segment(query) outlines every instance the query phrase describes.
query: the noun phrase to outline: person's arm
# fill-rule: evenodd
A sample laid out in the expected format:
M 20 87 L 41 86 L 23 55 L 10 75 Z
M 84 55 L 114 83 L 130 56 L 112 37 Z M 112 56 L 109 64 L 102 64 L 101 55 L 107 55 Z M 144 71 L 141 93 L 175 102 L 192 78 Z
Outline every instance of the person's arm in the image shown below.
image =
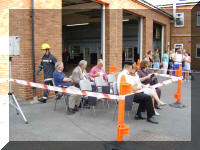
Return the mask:
M 104 70 L 103 68 L 102 70 L 104 74 L 103 75 L 103 76 L 106 81 L 107 79 L 107 75 L 105 71 Z
M 93 78 L 100 76 L 98 75 L 100 74 L 96 72 L 96 67 L 93 67 L 90 72 L 89 75 Z
M 52 54 L 52 58 L 51 58 L 54 65 L 56 64 L 57 60 Z
M 79 81 L 83 79 L 83 76 L 81 76 L 81 72 L 76 69 L 72 72 L 72 79 L 75 83 L 79 83 Z
M 66 77 L 61 81 L 66 82 L 72 82 L 74 81 L 70 78 L 66 78 Z
M 136 83 L 133 87 L 132 85 L 132 90 L 135 91 L 137 91 L 141 89 L 140 87 L 139 89 L 137 84 Z
M 41 61 L 40 65 L 37 70 L 37 76 L 39 73 L 43 68 L 43 62 Z
M 152 76 L 150 74 L 144 77 L 140 78 L 141 83 L 142 82 L 150 78 Z

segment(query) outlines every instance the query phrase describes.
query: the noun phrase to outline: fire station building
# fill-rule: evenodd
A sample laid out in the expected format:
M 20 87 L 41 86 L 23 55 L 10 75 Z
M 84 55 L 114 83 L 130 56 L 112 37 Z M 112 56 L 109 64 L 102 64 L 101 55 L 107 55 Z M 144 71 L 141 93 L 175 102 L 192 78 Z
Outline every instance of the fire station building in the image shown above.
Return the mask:
M 185 13 L 184 24 L 184 28 L 173 26 L 176 23 L 181 26 L 180 19 L 174 22 L 173 15 L 173 6 L 163 6 L 157 7 L 142 0 L 4 0 L 0 2 L 0 23 L 1 27 L 0 31 L 0 35 L 20 36 L 20 56 L 13 56 L 12 69 L 12 78 L 43 83 L 43 74 L 36 75 L 36 69 L 40 64 L 43 53 L 41 50 L 41 43 L 48 43 L 51 47 L 51 53 L 60 61 L 62 61 L 62 51 L 66 48 L 70 55 L 69 71 L 65 74 L 70 75 L 73 68 L 77 65 L 80 60 L 84 59 L 88 61 L 88 70 L 95 65 L 99 58 L 103 59 L 106 72 L 109 73 L 109 66 L 114 65 L 121 71 L 124 60 L 132 60 L 136 61 L 143 58 L 144 54 L 149 50 L 159 49 L 159 53 L 162 55 L 163 51 L 184 46 L 182 47 L 191 53 L 191 35 L 191 29 L 191 14 Z M 14 84 L 13 89 L 16 96 L 25 99 L 32 99 L 34 95 L 32 88 Z M 8 56 L 1 55 L 1 60 L 5 60 L 3 64 L 0 68 L 4 68 L 4 74 L 2 70 L 0 77 L 8 77 L 6 73 Z M 42 89 L 37 89 L 37 96 L 42 97 Z M 192 9 L 195 4 L 190 4 L 187 9 Z M 187 29 L 187 34 L 180 36 Z M 9 27 L 9 32 L 6 31 L 8 25 Z M 184 30 L 178 33 L 178 29 Z M 200 58 L 200 49 L 198 55 Z

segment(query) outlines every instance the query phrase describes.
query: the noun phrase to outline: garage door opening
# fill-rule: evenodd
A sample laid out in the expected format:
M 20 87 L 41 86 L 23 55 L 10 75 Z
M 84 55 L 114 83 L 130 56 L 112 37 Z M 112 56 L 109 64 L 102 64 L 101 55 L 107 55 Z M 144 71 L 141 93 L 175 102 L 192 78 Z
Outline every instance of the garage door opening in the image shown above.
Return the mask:
M 75 1 L 69 0 L 63 0 L 62 21 L 62 38 L 63 44 L 62 42 L 63 47 L 62 51 L 67 50 L 68 52 L 69 57 L 69 61 L 67 63 L 67 68 L 65 71 L 67 74 L 72 72 L 73 68 L 79 63 L 79 61 L 83 59 L 87 61 L 88 63 L 87 71 L 96 64 L 98 59 L 103 59 L 102 36 L 103 36 L 102 31 L 103 26 L 102 21 L 102 5 L 98 3 L 94 2 L 90 0 L 79 0 Z
M 136 15 L 132 14 L 129 13 L 124 11 L 123 14 L 123 49 L 122 61 L 123 59 L 122 65 L 123 67 L 124 61 L 132 61 L 137 62 L 138 59 L 140 59 L 140 50 L 141 48 L 140 43 L 141 45 L 140 38 L 141 31 L 140 28 L 140 17 Z
M 164 38 L 163 40 L 164 36 L 164 30 L 163 32 L 164 28 L 163 30 L 164 27 L 160 24 L 154 22 L 153 25 L 153 52 L 152 50 L 153 54 L 156 48 L 160 49 L 159 50 L 160 57 L 162 56 L 163 52 L 163 46 L 164 42 L 163 44 L 164 40 L 163 42 Z

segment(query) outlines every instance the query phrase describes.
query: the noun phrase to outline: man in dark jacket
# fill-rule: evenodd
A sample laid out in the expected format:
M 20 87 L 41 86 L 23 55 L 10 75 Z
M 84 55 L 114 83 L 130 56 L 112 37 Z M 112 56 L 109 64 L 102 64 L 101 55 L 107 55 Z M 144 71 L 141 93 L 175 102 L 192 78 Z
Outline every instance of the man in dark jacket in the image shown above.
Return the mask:
M 41 51 L 42 49 L 44 53 L 44 57 L 43 55 L 42 60 L 40 65 L 37 70 L 37 74 L 39 74 L 39 73 L 43 68 L 44 72 L 44 84 L 53 86 L 53 73 L 55 69 L 55 64 L 57 61 L 57 60 L 50 52 L 50 48 L 51 48 L 49 44 L 45 43 L 41 45 Z M 44 90 L 43 97 L 37 101 L 43 102 L 41 103 L 46 103 L 48 96 L 49 92 L 48 90 Z

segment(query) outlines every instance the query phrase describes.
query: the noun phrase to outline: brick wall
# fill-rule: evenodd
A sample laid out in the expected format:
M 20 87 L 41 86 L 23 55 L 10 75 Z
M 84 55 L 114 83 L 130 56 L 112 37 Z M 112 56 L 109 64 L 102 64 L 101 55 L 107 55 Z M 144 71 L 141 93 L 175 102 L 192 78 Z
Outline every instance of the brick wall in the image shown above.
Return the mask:
M 41 50 L 41 44 L 45 42 L 49 43 L 52 48 L 51 53 L 59 60 L 61 60 L 62 46 L 62 33 L 61 10 L 61 0 L 49 1 L 47 5 L 45 5 L 44 1 L 36 0 L 35 3 L 35 28 L 34 26 L 35 32 L 35 71 L 39 65 L 41 61 L 43 54 Z M 15 9 L 10 11 L 10 35 L 16 35 L 20 36 L 21 40 L 20 50 L 20 56 L 15 56 L 13 59 L 13 64 L 12 66 L 13 70 L 12 74 L 13 78 L 20 79 L 28 81 L 33 81 L 32 58 L 32 25 L 31 10 L 29 9 L 25 10 L 21 9 Z M 33 91 L 32 88 L 23 86 L 14 83 L 13 89 L 17 96 L 26 99 L 32 99 L 33 95 Z M 38 75 L 36 75 L 36 82 L 43 83 L 43 71 Z M 37 96 L 40 97 L 42 96 L 42 90 L 37 88 Z
M 29 5 L 30 0 L 1 0 L 0 3 L 0 36 L 9 36 L 9 7 L 10 9 L 21 8 L 29 8 L 30 4 Z M 3 54 L 5 55 L 0 55 L 0 78 L 8 78 L 9 76 L 9 62 L 8 55 Z M 7 94 L 8 92 L 8 83 L 3 83 L 5 84 L 0 84 L 1 89 L 0 90 L 0 94 Z M 8 48 L 7 50 L 3 50 L 3 51 L 7 51 L 7 54 L 8 54 Z
M 170 19 L 169 17 L 164 15 L 157 11 L 145 6 L 137 1 L 131 0 L 101 0 L 107 2 L 106 9 L 111 9 L 106 11 L 106 26 L 107 24 L 106 31 L 106 69 L 107 71 L 110 65 L 114 65 L 121 69 L 122 51 L 122 42 L 120 41 L 122 38 L 122 10 L 124 10 L 137 15 L 144 18 L 143 29 L 143 55 L 150 49 L 152 49 L 153 45 L 153 22 L 155 22 L 160 23 L 160 24 L 165 26 L 164 49 L 167 49 L 167 43 L 170 42 Z
M 196 70 L 200 70 L 200 58 L 197 58 L 196 55 L 196 44 L 200 44 L 200 26 L 197 26 L 197 11 L 200 11 L 200 4 L 197 5 L 193 8 L 191 12 L 192 12 L 191 15 L 191 24 L 192 40 L 191 44 L 192 54 L 191 52 L 192 58 L 192 69 Z

